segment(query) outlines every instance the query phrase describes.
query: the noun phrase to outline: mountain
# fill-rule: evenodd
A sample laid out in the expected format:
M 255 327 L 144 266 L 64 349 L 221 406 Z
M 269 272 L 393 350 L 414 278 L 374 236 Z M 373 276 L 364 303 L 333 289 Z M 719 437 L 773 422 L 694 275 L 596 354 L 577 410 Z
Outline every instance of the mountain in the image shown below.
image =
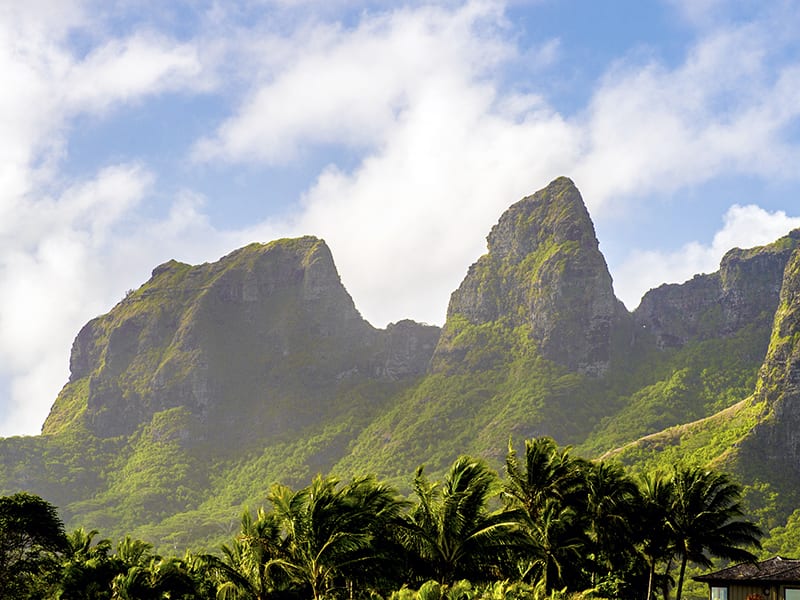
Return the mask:
M 244 247 L 213 263 L 192 267 L 172 260 L 154 269 L 151 279 L 139 289 L 128 294 L 110 313 L 89 322 L 79 333 L 72 347 L 69 382 L 59 395 L 43 427 L 43 434 L 54 434 L 73 425 L 75 420 L 99 438 L 129 435 L 160 412 L 174 408 L 185 408 L 196 423 L 195 433 L 205 440 L 216 441 L 222 431 L 235 430 L 240 442 L 296 433 L 309 423 L 329 420 L 337 395 L 366 382 L 393 382 L 424 374 L 439 333 L 438 328 L 404 321 L 382 331 L 374 328 L 362 318 L 340 280 L 327 245 L 320 239 L 306 237 Z
M 724 466 L 747 480 L 752 508 L 770 525 L 782 525 L 800 500 L 791 492 L 800 477 L 795 409 L 799 392 L 800 229 L 764 247 L 727 252 L 717 272 L 650 290 L 632 313 L 614 296 L 612 281 L 583 198 L 572 181 L 563 177 L 511 206 L 488 233 L 487 252 L 474 263 L 451 297 L 443 329 L 402 320 L 381 330 L 364 321 L 341 283 L 328 247 L 314 236 L 248 245 L 212 263 L 194 266 L 171 261 L 154 269 L 151 279 L 81 329 L 72 347 L 69 380 L 55 401 L 39 437 L 0 439 L 0 494 L 26 489 L 57 503 L 69 525 L 97 527 L 110 536 L 130 533 L 166 547 L 216 545 L 243 505 L 260 506 L 272 481 L 302 486 L 319 470 L 348 476 L 368 471 L 406 488 L 414 469 L 422 463 L 434 478 L 460 453 L 480 454 L 499 467 L 509 442 L 546 434 L 588 456 L 612 455 L 636 469 L 683 460 Z
M 62 507 L 67 519 L 86 520 L 117 533 L 197 509 L 210 498 L 234 508 L 256 495 L 261 503 L 270 477 L 298 483 L 332 466 L 352 436 L 393 396 L 409 386 L 425 372 L 441 330 L 405 320 L 379 331 L 362 318 L 340 280 L 329 250 L 323 240 L 305 237 L 247 246 L 209 264 L 192 266 L 172 261 L 155 268 L 149 281 L 128 295 L 108 313 L 83 326 L 72 347 L 69 380 L 58 396 L 38 438 L 2 439 L 0 462 L 2 488 L 7 491 L 21 486 L 46 496 Z M 224 478 L 247 462 L 257 471 L 249 485 L 229 484 Z M 259 481 L 257 463 L 266 455 L 271 464 Z M 169 535 L 168 526 L 155 537 Z M 258 493 L 243 491 L 260 485 Z M 226 487 L 236 498 L 225 497 Z

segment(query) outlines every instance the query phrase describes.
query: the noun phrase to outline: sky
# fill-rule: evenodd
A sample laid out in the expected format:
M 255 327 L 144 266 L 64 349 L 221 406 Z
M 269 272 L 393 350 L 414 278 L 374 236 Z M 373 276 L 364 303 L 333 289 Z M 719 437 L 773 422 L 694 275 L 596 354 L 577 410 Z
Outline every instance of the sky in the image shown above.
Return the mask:
M 364 317 L 377 327 L 406 318 L 442 325 L 449 296 L 485 248 L 487 232 L 507 207 L 562 175 L 572 177 L 588 206 L 619 297 L 632 310 L 649 288 L 715 270 L 727 249 L 769 243 L 800 224 L 800 0 L 444 0 L 437 3 L 342 0 L 25 0 L 0 0 L 0 417 L 0 436 L 38 434 L 54 399 L 67 380 L 70 346 L 79 329 L 147 280 L 154 267 L 172 258 L 194 264 L 211 261 L 247 243 L 308 234 L 323 237 L 331 248 L 343 282 Z

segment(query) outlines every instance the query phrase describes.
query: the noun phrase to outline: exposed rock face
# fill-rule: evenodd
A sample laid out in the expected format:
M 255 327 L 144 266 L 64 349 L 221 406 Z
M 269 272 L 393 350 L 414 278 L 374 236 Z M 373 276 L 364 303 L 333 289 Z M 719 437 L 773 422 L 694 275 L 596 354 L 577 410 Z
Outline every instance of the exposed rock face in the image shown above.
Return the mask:
M 578 372 L 595 376 L 603 375 L 609 367 L 611 325 L 627 313 L 613 293 L 611 277 L 599 248 L 593 225 L 579 192 L 570 179 L 563 177 L 555 180 L 545 188 L 511 206 L 501 217 L 488 236 L 488 253 L 471 266 L 462 284 L 451 296 L 445 333 L 434 358 L 434 369 L 458 356 L 459 348 L 453 341 L 465 326 L 504 321 L 510 328 L 530 327 L 530 339 L 544 357 Z
M 772 244 L 747 250 L 735 249 L 729 251 L 723 258 L 718 273 L 697 276 L 683 284 L 665 284 L 646 293 L 634 314 L 637 323 L 655 335 L 659 348 L 682 347 L 689 341 L 728 336 L 753 323 L 763 323 L 767 328 L 777 307 L 785 267 L 793 251 L 800 243 L 800 230 L 796 230 Z
M 308 237 L 247 246 L 215 262 L 194 267 L 173 261 L 157 267 L 148 283 L 126 297 L 111 312 L 86 324 L 72 346 L 70 379 L 53 408 L 42 431 L 56 432 L 73 418 L 67 415 L 84 399 L 86 425 L 100 437 L 129 434 L 157 412 L 176 407 L 187 407 L 195 417 L 205 424 L 243 422 L 266 429 L 302 426 L 305 419 L 322 418 L 337 388 L 365 379 L 394 380 L 417 376 L 425 371 L 439 335 L 439 329 L 405 320 L 384 331 L 375 329 L 361 317 L 341 282 L 327 245 L 319 239 Z
M 800 477 L 800 250 L 795 250 L 786 267 L 767 357 L 760 371 L 754 401 L 765 401 L 764 415 L 745 443 L 747 455 L 757 462 L 766 462 L 771 473 L 791 472 Z

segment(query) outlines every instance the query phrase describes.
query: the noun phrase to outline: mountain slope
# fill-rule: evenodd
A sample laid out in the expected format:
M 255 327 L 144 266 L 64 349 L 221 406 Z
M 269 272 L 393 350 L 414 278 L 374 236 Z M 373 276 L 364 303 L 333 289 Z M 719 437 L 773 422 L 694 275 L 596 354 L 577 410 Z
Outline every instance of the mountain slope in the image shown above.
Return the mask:
M 729 251 L 717 272 L 651 290 L 632 314 L 614 297 L 611 278 L 581 195 L 571 180 L 562 177 L 508 208 L 488 235 L 487 253 L 475 262 L 451 298 L 443 330 L 403 320 L 380 331 L 364 321 L 342 284 L 326 244 L 312 237 L 253 244 L 208 264 L 193 266 L 171 261 L 154 269 L 151 279 L 80 331 L 72 348 L 70 379 L 56 400 L 39 437 L 0 439 L 0 494 L 27 489 L 59 505 L 69 525 L 99 527 L 108 537 L 130 533 L 164 546 L 212 547 L 227 536 L 223 524 L 235 521 L 241 506 L 262 504 L 270 483 L 305 484 L 316 472 L 332 470 L 345 477 L 368 471 L 406 487 L 415 468 L 424 462 L 434 478 L 460 453 L 478 453 L 500 467 L 509 441 L 547 435 L 591 458 L 621 447 L 614 455 L 638 468 L 684 460 L 733 468 L 749 482 L 752 506 L 777 525 L 792 510 L 793 494 L 782 492 L 797 481 L 796 421 L 798 274 L 800 229 L 764 247 Z
M 228 499 L 227 509 L 236 513 L 241 503 L 261 498 L 271 479 L 299 483 L 319 470 L 328 469 L 347 443 L 392 396 L 413 383 L 425 371 L 439 335 L 439 328 L 403 321 L 378 331 L 361 317 L 341 282 L 326 244 L 317 238 L 306 237 L 247 246 L 211 264 L 192 266 L 171 261 L 156 268 L 150 280 L 124 298 L 112 311 L 87 323 L 73 343 L 70 380 L 56 399 L 40 437 L 22 441 L 1 440 L 7 446 L 0 459 L 3 489 L 11 491 L 20 485 L 45 495 L 61 506 L 66 517 L 121 534 L 197 508 L 209 499 Z M 244 463 L 250 464 L 255 484 L 245 487 L 251 494 L 227 494 L 229 472 Z M 170 533 L 166 526 L 153 534 L 162 538 Z M 28 449 L 24 455 L 17 451 L 19 444 Z

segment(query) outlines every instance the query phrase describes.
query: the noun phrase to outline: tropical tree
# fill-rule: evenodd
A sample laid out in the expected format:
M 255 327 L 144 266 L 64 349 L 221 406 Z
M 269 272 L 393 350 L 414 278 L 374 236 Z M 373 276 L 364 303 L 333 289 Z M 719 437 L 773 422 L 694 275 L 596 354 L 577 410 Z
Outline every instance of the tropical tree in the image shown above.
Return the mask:
M 582 576 L 582 567 L 586 561 L 584 555 L 588 543 L 581 519 L 573 507 L 567 506 L 552 498 L 545 505 L 536 521 L 528 522 L 529 543 L 524 546 L 525 554 L 521 575 L 522 581 L 535 582 L 541 585 L 545 594 L 550 594 L 553 590 L 583 588 L 585 583 Z
M 67 550 L 67 540 L 63 525 L 55 507 L 38 496 L 23 492 L 8 496 L 0 497 L 0 597 L 9 598 L 44 597 L 44 589 L 56 582 L 59 572 L 59 563 L 56 555 Z
M 554 500 L 565 506 L 580 507 L 585 497 L 585 482 L 584 471 L 585 461 L 571 456 L 569 447 L 560 450 L 553 438 L 541 437 L 526 440 L 524 464 L 520 464 L 516 451 L 510 440 L 506 460 L 506 480 L 502 494 L 516 506 L 524 510 L 530 520 L 535 522 L 548 503 Z
M 422 467 L 417 469 L 412 487 L 418 502 L 408 516 L 404 536 L 405 544 L 430 576 L 447 586 L 457 579 L 466 578 L 474 580 L 485 579 L 490 571 L 499 569 L 508 561 L 510 550 L 521 547 L 524 541 L 520 524 L 521 512 L 514 509 L 506 509 L 489 512 L 487 502 L 500 492 L 499 481 L 495 473 L 480 459 L 462 456 L 453 463 L 442 484 L 431 483 L 425 478 Z
M 675 468 L 672 479 L 673 489 L 673 498 L 670 504 L 667 522 L 674 536 L 676 553 L 681 562 L 675 600 L 681 600 L 686 564 L 690 561 L 707 568 L 712 566 L 711 556 L 736 561 L 753 561 L 757 557 L 746 548 L 760 548 L 760 538 L 763 532 L 754 523 L 745 519 L 741 501 L 741 487 L 724 474 L 697 468 Z
M 193 600 L 197 598 L 197 590 L 194 578 L 184 562 L 177 558 L 163 558 L 155 556 L 145 565 L 137 565 L 130 567 L 127 571 L 116 576 L 112 582 L 112 598 L 116 600 Z
M 574 589 L 582 588 L 581 566 L 585 561 L 583 556 L 588 545 L 583 518 L 587 509 L 586 471 L 589 463 L 571 456 L 569 448 L 560 449 L 552 438 L 541 437 L 525 441 L 525 458 L 522 464 L 510 440 L 506 460 L 506 478 L 503 488 L 503 496 L 508 506 L 521 512 L 520 520 L 528 537 L 523 554 L 521 569 L 523 580 L 541 582 L 546 593 L 565 586 Z
M 651 600 L 653 593 L 656 577 L 656 570 L 659 562 L 670 561 L 674 554 L 675 544 L 673 531 L 668 522 L 669 511 L 675 494 L 674 490 L 673 479 L 660 473 L 646 473 L 641 476 L 640 483 L 640 492 L 641 502 L 638 521 L 640 533 L 639 548 L 648 570 L 646 600 Z M 664 576 L 669 578 L 669 573 L 665 571 Z
M 67 536 L 67 547 L 63 556 L 61 579 L 56 597 L 60 600 L 105 600 L 111 597 L 111 582 L 119 572 L 119 564 L 110 557 L 111 543 L 108 539 L 95 540 L 98 530 L 87 531 L 80 527 Z
M 206 570 L 211 572 L 220 583 L 218 590 L 218 598 L 225 600 L 247 599 L 252 600 L 263 600 L 279 586 L 281 571 L 272 563 L 284 555 L 284 540 L 281 533 L 281 523 L 274 513 L 266 512 L 263 508 L 258 511 L 255 521 L 248 510 L 242 515 L 240 533 L 230 546 L 222 545 L 222 558 L 210 555 L 201 555 L 200 560 Z
M 399 498 L 396 490 L 369 477 L 356 479 L 342 487 L 336 478 L 317 476 L 309 487 L 296 491 L 279 484 L 272 487 L 269 500 L 286 536 L 285 549 L 281 557 L 269 563 L 278 567 L 294 582 L 309 589 L 314 598 L 318 599 L 330 591 L 337 581 L 346 586 L 352 586 L 354 580 L 362 578 L 360 573 L 370 573 L 381 561 L 388 561 L 389 557 L 377 551 L 380 540 L 390 537 L 392 528 L 398 525 L 404 504 Z
M 589 540 L 590 553 L 593 557 L 592 574 L 592 586 L 596 585 L 598 575 L 611 576 L 614 572 L 619 573 L 631 562 L 636 530 L 637 511 L 640 501 L 638 488 L 633 480 L 629 478 L 619 464 L 601 461 L 597 463 L 586 463 L 585 471 L 587 532 Z

